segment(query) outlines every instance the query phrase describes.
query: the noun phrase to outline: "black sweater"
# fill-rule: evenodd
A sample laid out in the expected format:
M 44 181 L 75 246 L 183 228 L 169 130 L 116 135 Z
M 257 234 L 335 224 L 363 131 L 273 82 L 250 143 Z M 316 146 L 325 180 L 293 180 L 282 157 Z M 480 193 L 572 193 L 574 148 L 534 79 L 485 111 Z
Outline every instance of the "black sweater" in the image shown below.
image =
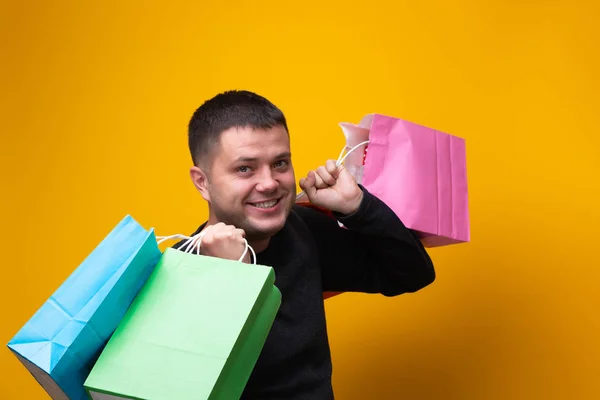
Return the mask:
M 323 291 L 346 291 L 376 293 L 391 296 L 417 291 L 434 281 L 435 275 L 432 261 L 415 235 L 407 229 L 391 209 L 361 186 L 364 193 L 363 200 L 358 210 L 352 215 L 344 216 L 334 213 L 335 217 L 348 229 L 341 228 L 334 219 L 312 208 L 295 205 L 283 229 L 273 236 L 267 249 L 257 255 L 257 264 L 273 266 L 276 278 L 275 284 L 282 293 L 282 304 L 242 397 L 248 400 L 329 400 L 334 398 L 331 382 L 332 368 L 325 318 Z M 202 225 L 195 233 L 203 229 Z

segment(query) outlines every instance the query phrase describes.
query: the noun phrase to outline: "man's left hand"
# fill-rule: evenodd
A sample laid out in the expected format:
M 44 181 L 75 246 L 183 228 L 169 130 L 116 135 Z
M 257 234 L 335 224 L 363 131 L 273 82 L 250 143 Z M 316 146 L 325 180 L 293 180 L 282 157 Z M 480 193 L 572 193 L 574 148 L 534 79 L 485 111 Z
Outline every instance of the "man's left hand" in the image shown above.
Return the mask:
M 346 215 L 351 214 L 357 210 L 361 203 L 363 197 L 363 193 L 353 177 L 344 165 L 336 166 L 336 160 L 328 160 L 325 166 L 321 166 L 315 171 L 310 171 L 305 178 L 300 180 L 300 186 L 304 191 L 312 204 Z

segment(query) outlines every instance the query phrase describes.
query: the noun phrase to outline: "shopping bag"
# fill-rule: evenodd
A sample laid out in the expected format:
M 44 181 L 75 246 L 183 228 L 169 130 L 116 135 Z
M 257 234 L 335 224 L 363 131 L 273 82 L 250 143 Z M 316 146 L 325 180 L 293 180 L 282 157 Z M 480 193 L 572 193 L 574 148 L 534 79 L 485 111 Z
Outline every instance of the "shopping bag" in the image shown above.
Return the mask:
M 470 227 L 468 207 L 468 191 L 466 167 L 466 147 L 464 139 L 401 119 L 379 114 L 369 114 L 362 119 L 359 124 L 339 123 L 346 138 L 346 147 L 353 150 L 346 155 L 344 164 L 359 183 L 389 206 L 399 217 L 407 227 L 415 232 L 426 247 L 434 247 L 470 241 Z
M 85 383 L 90 399 L 197 399 L 239 399 L 261 351 L 281 303 L 281 292 L 274 286 L 275 274 L 271 267 L 199 255 L 188 251 L 184 251 L 180 249 L 167 248 L 151 276 L 103 351 Z
M 8 344 L 9 348 L 53 399 L 65 399 L 78 400 L 87 398 L 83 384 L 99 354 L 161 256 L 153 231 L 146 230 L 128 215 L 116 225 L 113 229 L 17 333 Z

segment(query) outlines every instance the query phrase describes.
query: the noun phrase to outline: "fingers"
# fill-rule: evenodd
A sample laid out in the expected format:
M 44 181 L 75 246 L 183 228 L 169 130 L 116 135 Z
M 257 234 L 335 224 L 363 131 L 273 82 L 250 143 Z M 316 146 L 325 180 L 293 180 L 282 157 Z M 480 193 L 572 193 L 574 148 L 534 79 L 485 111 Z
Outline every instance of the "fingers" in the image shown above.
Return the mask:
M 299 183 L 300 183 L 300 187 L 304 190 L 309 197 L 317 191 L 316 186 L 315 188 L 316 180 L 315 174 L 313 171 L 309 171 L 306 178 L 301 179 Z
M 318 168 L 317 171 L 317 188 L 325 188 L 329 186 L 334 186 L 339 175 L 338 168 L 334 160 L 328 160 L 325 165 Z
M 217 223 L 218 224 L 207 226 L 202 232 L 202 245 L 209 245 L 217 241 L 227 240 L 240 242 L 241 243 L 245 237 L 245 230 L 239 229 L 232 225 L 227 225 L 221 222 Z
M 237 235 L 241 238 L 245 238 L 245 231 L 242 229 L 237 229 L 237 228 L 233 231 L 235 231 Z
M 334 160 L 328 160 L 325 166 L 318 167 L 315 172 L 311 171 L 304 180 L 300 180 L 300 184 L 303 190 L 306 190 L 305 186 L 310 187 L 314 186 L 317 189 L 323 189 L 335 185 L 339 174 L 339 170 Z M 314 174 L 314 184 L 312 181 L 312 174 Z
M 214 240 L 231 240 L 236 242 L 243 243 L 245 235 L 245 232 L 232 226 L 227 226 L 219 231 L 214 233 Z
M 328 160 L 325 166 L 328 172 L 336 181 L 339 176 L 339 169 L 335 160 Z
M 220 222 L 213 225 L 206 226 L 202 231 L 195 239 L 194 246 L 199 250 L 198 254 L 232 260 L 239 260 L 240 256 L 244 253 L 246 245 L 245 238 L 245 231 L 234 226 Z M 247 255 L 242 262 L 248 262 L 249 258 Z
M 215 233 L 216 233 L 225 228 L 225 224 L 221 222 L 218 223 L 214 225 L 207 225 L 203 230 L 201 233 L 202 241 L 204 244 L 213 242 L 214 237 Z
M 322 189 L 331 186 L 335 185 L 336 180 L 332 175 L 327 169 L 325 166 L 320 166 L 316 171 L 316 176 L 317 180 L 316 185 L 318 189 Z
M 231 240 L 236 239 L 236 237 L 233 230 L 225 230 L 223 231 L 215 232 L 213 236 L 214 241 L 215 240 Z M 207 241 L 205 238 L 204 242 L 206 245 Z

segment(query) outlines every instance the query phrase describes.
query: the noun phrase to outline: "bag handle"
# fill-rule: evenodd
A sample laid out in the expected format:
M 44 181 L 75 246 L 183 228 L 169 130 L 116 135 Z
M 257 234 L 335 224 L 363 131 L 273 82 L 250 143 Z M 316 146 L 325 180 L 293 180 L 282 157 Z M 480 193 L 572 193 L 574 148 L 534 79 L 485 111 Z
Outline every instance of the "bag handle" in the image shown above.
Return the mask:
M 355 146 L 351 149 L 344 155 L 345 150 L 348 149 L 348 145 L 344 146 L 336 162 L 336 166 L 340 166 L 350 154 L 351 153 L 360 147 L 369 143 L 368 139 L 367 141 L 362 142 Z M 300 199 L 302 197 L 306 195 L 307 194 L 303 191 L 296 196 L 296 201 Z
M 193 254 L 194 250 L 196 251 L 196 254 L 200 255 L 200 248 L 202 239 L 204 235 L 204 231 L 192 236 L 189 236 L 178 234 L 167 236 L 157 236 L 157 244 L 160 244 L 167 240 L 176 239 L 183 239 L 187 240 L 182 244 L 180 251 L 187 253 Z M 256 265 L 256 256 L 255 252 L 252 247 L 248 243 L 248 242 L 244 237 L 245 246 L 245 250 L 237 262 L 242 262 L 242 261 L 250 249 L 252 256 L 252 263 Z

